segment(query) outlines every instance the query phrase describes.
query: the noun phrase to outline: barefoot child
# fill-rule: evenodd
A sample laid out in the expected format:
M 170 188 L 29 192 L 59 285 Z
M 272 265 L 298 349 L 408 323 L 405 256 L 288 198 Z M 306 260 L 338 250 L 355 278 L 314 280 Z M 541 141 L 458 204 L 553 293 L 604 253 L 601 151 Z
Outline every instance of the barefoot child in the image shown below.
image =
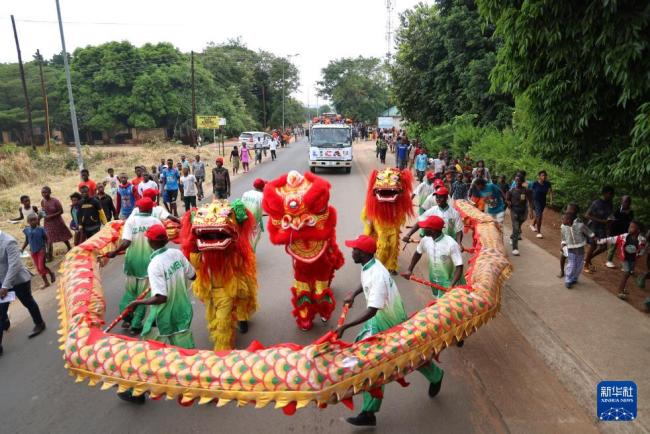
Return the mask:
M 29 244 L 32 260 L 38 273 L 42 277 L 44 284 L 42 289 L 44 289 L 50 285 L 48 278 L 48 274 L 50 275 L 52 282 L 55 282 L 55 274 L 46 266 L 45 261 L 46 247 L 48 244 L 48 239 L 44 228 L 39 225 L 39 220 L 38 215 L 33 214 L 28 217 L 28 225 L 23 231 L 25 235 L 25 241 L 21 250 L 22 252 Z
M 630 276 L 634 271 L 636 259 L 645 254 L 646 238 L 641 234 L 642 230 L 641 224 L 633 220 L 629 226 L 627 233 L 616 236 L 599 239 L 598 244 L 615 244 L 616 251 L 622 262 L 622 267 L 624 274 L 619 286 L 618 298 L 625 300 L 629 294 L 626 288 L 626 283 Z

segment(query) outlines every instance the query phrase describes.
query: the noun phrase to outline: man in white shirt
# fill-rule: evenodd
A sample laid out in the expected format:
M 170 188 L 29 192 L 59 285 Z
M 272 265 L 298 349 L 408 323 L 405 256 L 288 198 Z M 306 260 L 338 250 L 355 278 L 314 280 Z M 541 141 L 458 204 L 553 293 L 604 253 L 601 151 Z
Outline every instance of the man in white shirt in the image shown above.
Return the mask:
M 435 174 L 440 176 L 445 172 L 445 168 L 446 166 L 445 162 L 442 158 L 442 152 L 440 152 L 437 158 L 433 160 L 433 164 L 434 172 Z
M 430 195 L 434 192 L 434 183 L 435 175 L 431 172 L 427 172 L 426 179 L 419 184 L 413 192 L 412 199 L 416 199 L 418 207 L 418 214 L 421 215 L 426 211 L 422 206 Z
M 138 191 L 139 197 L 144 197 L 143 194 L 144 191 L 150 189 L 158 189 L 158 185 L 152 178 L 150 173 L 146 172 L 144 173 L 143 174 L 143 181 L 139 183 L 137 187 Z
M 376 259 L 374 255 L 377 249 L 376 241 L 372 237 L 365 235 L 360 235 L 356 240 L 346 240 L 345 245 L 352 248 L 352 258 L 355 263 L 362 265 L 361 280 L 361 286 L 354 292 L 349 294 L 343 302 L 351 307 L 357 295 L 363 293 L 366 299 L 367 307 L 363 315 L 337 328 L 336 333 L 340 340 L 345 330 L 353 326 L 364 323 L 355 341 L 360 341 L 404 322 L 408 317 L 404 308 L 399 291 L 391 275 L 381 262 Z M 382 401 L 376 394 L 364 391 L 362 411 L 358 416 L 347 418 L 347 422 L 356 426 L 372 426 L 376 425 L 375 413 L 379 411 Z M 429 397 L 435 397 L 440 390 L 444 372 L 433 363 L 429 362 L 417 369 L 429 380 Z
M 459 213 L 452 207 L 448 203 L 448 191 L 446 187 L 441 187 L 436 190 L 434 197 L 437 205 L 426 210 L 423 214 L 419 216 L 418 221 L 414 224 L 412 228 L 403 239 L 404 242 L 410 242 L 410 238 L 417 230 L 422 228 L 420 223 L 425 221 L 430 217 L 435 215 L 439 217 L 444 221 L 445 225 L 443 229 L 443 233 L 455 239 L 458 244 L 462 246 L 463 231 L 464 227 L 462 219 Z
M 206 176 L 205 170 L 206 164 L 201 160 L 200 155 L 196 154 L 194 162 L 191 164 L 192 170 L 192 174 L 196 177 L 197 191 L 197 196 L 199 201 L 203 200 L 204 196 L 203 189 L 203 183 L 205 180 L 205 174 Z
M 197 194 L 197 183 L 195 175 L 189 173 L 189 168 L 185 167 L 182 170 L 182 175 L 180 179 L 180 186 L 181 196 L 183 200 L 186 212 L 193 208 L 197 206 L 196 196 Z
M 103 179 L 105 186 L 107 186 L 111 197 L 114 198 L 116 197 L 117 190 L 120 183 L 119 178 L 115 175 L 113 167 L 107 169 L 108 176 Z
M 276 153 L 278 142 L 276 138 L 272 138 L 269 145 L 271 154 L 272 161 L 274 161 L 276 158 Z

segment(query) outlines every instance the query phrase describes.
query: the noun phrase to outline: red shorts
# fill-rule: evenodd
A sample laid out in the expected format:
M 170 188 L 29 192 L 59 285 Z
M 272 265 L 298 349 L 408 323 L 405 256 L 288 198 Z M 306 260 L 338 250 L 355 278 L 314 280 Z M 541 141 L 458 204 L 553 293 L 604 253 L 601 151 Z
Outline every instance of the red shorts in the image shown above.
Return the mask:
M 46 267 L 45 262 L 45 257 L 46 253 L 45 249 L 40 250 L 40 251 L 35 253 L 31 253 L 31 256 L 35 267 L 36 267 L 38 274 L 42 276 L 50 273 L 50 270 Z

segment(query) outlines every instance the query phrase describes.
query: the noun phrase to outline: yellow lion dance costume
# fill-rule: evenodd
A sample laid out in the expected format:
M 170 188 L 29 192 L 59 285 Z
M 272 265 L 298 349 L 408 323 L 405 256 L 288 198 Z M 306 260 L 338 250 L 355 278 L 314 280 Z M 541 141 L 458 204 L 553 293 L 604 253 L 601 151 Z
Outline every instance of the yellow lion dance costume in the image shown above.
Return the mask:
M 400 239 L 400 229 L 405 223 L 408 217 L 414 216 L 413 206 L 411 198 L 412 192 L 413 175 L 408 169 L 401 170 L 394 168 L 388 168 L 381 171 L 374 170 L 370 176 L 365 205 L 361 217 L 364 224 L 364 233 L 374 238 L 377 242 L 377 249 L 376 256 L 387 269 L 394 274 L 396 273 Z
M 217 200 L 186 213 L 182 218 L 181 243 L 183 252 L 197 270 L 197 278 L 193 285 L 194 294 L 205 304 L 207 325 L 215 350 L 225 350 L 234 348 L 236 324 L 239 320 L 242 333 L 247 329 L 247 322 L 257 309 L 257 297 L 256 260 L 250 241 L 255 222 L 253 215 L 248 211 L 239 199 L 230 203 L 226 200 Z

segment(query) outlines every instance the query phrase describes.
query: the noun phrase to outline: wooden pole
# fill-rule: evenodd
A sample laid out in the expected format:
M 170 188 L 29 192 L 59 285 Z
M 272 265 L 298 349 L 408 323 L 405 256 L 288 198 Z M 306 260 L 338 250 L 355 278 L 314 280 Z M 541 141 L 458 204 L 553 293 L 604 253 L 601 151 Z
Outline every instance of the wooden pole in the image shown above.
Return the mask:
M 47 96 L 42 65 L 43 64 L 43 60 L 39 50 L 37 50 L 37 55 L 39 62 L 39 70 L 40 74 L 41 90 L 44 103 L 45 118 L 46 132 L 46 137 L 47 152 L 50 153 L 51 149 L 50 138 L 49 113 L 48 99 Z
M 17 33 L 14 16 L 11 14 L 11 18 L 16 46 L 18 58 L 20 74 L 21 78 L 25 101 L 25 112 L 27 117 L 29 133 L 29 138 L 31 147 L 35 150 L 35 146 L 33 134 L 33 129 L 30 103 L 26 85 L 26 83 L 24 71 L 21 54 Z
M 194 57 L 194 53 L 195 52 L 191 51 L 191 88 L 192 110 L 192 131 L 191 135 L 192 141 L 192 146 L 196 145 L 196 110 L 195 87 L 195 80 Z

